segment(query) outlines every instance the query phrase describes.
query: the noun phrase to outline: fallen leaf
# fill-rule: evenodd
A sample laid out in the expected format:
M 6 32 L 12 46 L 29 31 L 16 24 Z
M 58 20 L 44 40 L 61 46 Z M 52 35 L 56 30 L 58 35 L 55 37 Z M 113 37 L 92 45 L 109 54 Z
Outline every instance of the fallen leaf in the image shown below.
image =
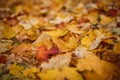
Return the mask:
M 64 54 L 55 56 L 50 59 L 49 60 L 48 62 L 44 62 L 39 66 L 42 67 L 43 69 L 47 69 L 58 68 L 62 68 L 64 66 L 68 66 L 71 60 L 71 53 L 68 53 Z
M 13 64 L 11 64 L 9 68 L 9 74 L 16 75 L 14 76 L 19 76 L 19 75 L 21 71 L 22 69 L 23 71 L 23 67 L 18 65 L 15 63 Z
M 109 15 L 114 17 L 117 16 L 118 12 L 118 10 L 116 9 L 109 9 L 108 12 Z
M 63 41 L 65 40 L 53 38 L 53 42 L 57 45 L 61 52 L 67 52 L 71 50 L 76 48 L 78 45 L 78 39 L 77 38 L 72 36 L 71 38 L 70 36 L 68 41 Z M 63 46 L 64 44 L 64 48 Z
M 51 49 L 53 46 L 53 42 L 52 44 L 51 37 L 47 34 L 42 33 L 44 34 L 42 34 L 37 38 L 38 39 L 31 44 L 35 47 L 38 47 L 44 45 L 48 48 L 46 49 Z
M 54 47 L 49 50 L 48 51 L 46 46 L 41 46 L 37 48 L 37 56 L 36 57 L 38 60 L 47 61 L 50 55 L 55 55 L 59 53 L 59 49 L 56 47 Z
M 0 57 L 0 64 L 3 63 L 5 64 L 6 62 L 6 56 L 2 55 Z
M 4 26 L 4 30 L 2 31 L 4 36 L 4 37 L 9 39 L 15 36 L 16 35 L 17 27 L 13 26 L 14 27 L 9 26 L 5 25 L 7 26 Z
M 19 25 L 20 25 L 25 29 L 23 30 L 27 30 L 31 29 L 31 28 L 39 23 L 38 19 L 30 16 L 29 17 L 23 16 L 22 15 L 19 19 Z
M 120 42 L 119 42 L 115 44 L 114 43 L 113 51 L 114 53 L 119 54 L 120 54 Z
M 85 70 L 89 71 L 93 71 L 94 72 L 102 78 L 108 78 L 106 77 L 112 74 L 113 74 L 114 69 L 115 69 L 114 65 L 108 62 L 101 60 L 94 54 L 86 54 L 84 58 L 78 60 L 78 62 L 77 67 L 79 71 L 85 71 Z
M 78 73 L 76 68 L 67 67 L 63 67 L 61 70 L 54 68 L 56 69 L 53 69 L 47 70 L 37 74 L 40 78 L 42 80 L 63 80 L 67 79 L 72 80 L 83 80 L 82 76 L 80 76 L 82 75 Z M 46 78 L 46 76 L 47 76 L 47 77 Z
M 104 38 L 105 40 L 105 36 L 102 34 L 100 34 L 100 35 L 95 38 L 95 39 L 91 44 L 89 48 L 91 50 L 97 48 L 100 43 Z
M 21 44 L 17 46 L 12 49 L 12 53 L 19 55 L 24 55 L 28 52 L 32 51 L 31 44 L 27 43 L 21 43 Z
M 67 26 L 67 29 L 71 32 L 77 34 L 82 34 L 83 32 L 78 26 L 78 24 L 71 24 Z
M 9 18 L 11 19 L 8 18 L 5 23 L 10 25 L 15 26 L 18 22 L 19 21 L 15 18 Z
M 64 36 L 66 34 L 67 34 L 68 31 L 67 30 L 55 29 L 57 30 L 49 31 L 44 31 L 43 33 L 47 34 L 53 37 L 57 37 Z
M 0 53 L 4 52 L 8 50 L 9 50 L 9 46 L 12 44 L 8 42 L 0 42 Z
M 98 16 L 98 12 L 96 11 L 90 11 L 92 12 L 88 12 L 90 13 L 85 17 L 90 20 L 90 23 L 95 24 L 97 22 Z
M 80 47 L 77 47 L 74 51 L 75 56 L 79 58 L 84 58 L 85 54 L 89 54 L 93 52 L 88 51 L 88 49 L 87 48 L 83 46 L 78 46 Z
M 104 15 L 100 15 L 100 19 L 101 19 L 100 23 L 103 25 L 110 24 L 108 23 L 112 22 L 113 19 L 110 17 Z
M 94 31 L 90 30 L 90 31 L 86 33 L 89 35 L 84 36 L 81 40 L 81 44 L 88 48 L 89 48 L 91 44 L 94 40 L 96 38 L 96 34 L 95 36 Z
M 36 77 L 35 73 L 39 72 L 39 69 L 38 69 L 34 67 L 30 68 L 26 68 L 26 69 L 22 71 L 23 77 L 29 77 L 33 79 L 37 78 Z

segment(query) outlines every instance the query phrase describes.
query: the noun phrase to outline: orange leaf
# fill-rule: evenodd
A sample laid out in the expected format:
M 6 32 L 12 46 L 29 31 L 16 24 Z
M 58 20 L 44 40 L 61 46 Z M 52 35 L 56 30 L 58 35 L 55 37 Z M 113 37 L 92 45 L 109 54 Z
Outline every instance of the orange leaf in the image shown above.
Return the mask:
M 37 56 L 36 57 L 38 60 L 47 61 L 50 55 L 54 55 L 58 53 L 59 53 L 59 49 L 56 47 L 54 47 L 49 50 L 48 51 L 46 46 L 40 46 L 37 50 Z
M 26 51 L 31 51 L 32 49 L 30 44 L 26 43 L 21 43 L 21 44 L 13 48 L 12 52 L 18 55 L 24 55 L 24 53 L 28 52 Z

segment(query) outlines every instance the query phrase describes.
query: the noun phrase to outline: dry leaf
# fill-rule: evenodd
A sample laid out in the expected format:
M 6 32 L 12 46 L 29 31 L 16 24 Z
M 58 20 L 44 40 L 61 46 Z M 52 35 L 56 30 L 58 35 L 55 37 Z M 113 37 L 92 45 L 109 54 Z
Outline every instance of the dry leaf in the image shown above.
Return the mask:
M 23 55 L 28 54 L 26 53 L 32 51 L 31 44 L 25 43 L 21 43 L 21 44 L 17 46 L 12 49 L 12 53 L 14 53 L 18 55 Z
M 78 45 L 78 39 L 77 38 L 72 36 L 73 37 L 70 37 L 68 41 L 63 41 L 62 39 L 58 39 L 54 38 L 53 41 L 58 47 L 59 48 L 61 52 L 66 52 L 76 48 Z M 63 48 L 63 46 L 64 46 L 64 47 Z
M 8 42 L 0 42 L 0 53 L 4 52 L 8 50 L 9 50 L 9 46 L 12 44 Z
M 101 19 L 100 23 L 103 25 L 110 24 L 108 23 L 112 22 L 113 19 L 110 17 L 104 15 L 100 15 L 100 19 Z
M 88 49 L 87 48 L 83 46 L 80 46 L 76 48 L 74 52 L 75 56 L 77 56 L 79 58 L 83 58 L 85 54 L 89 54 L 93 52 L 88 51 Z
M 71 60 L 71 53 L 65 53 L 67 54 L 58 55 L 54 57 L 51 58 L 51 60 L 50 58 L 48 62 L 44 62 L 39 66 L 42 67 L 43 69 L 47 69 L 58 68 L 62 68 L 64 66 L 68 66 Z
M 67 79 L 72 80 L 83 80 L 82 76 L 80 76 L 82 75 L 78 73 L 76 68 L 66 67 L 64 67 L 60 70 L 55 68 L 55 69 L 46 70 L 46 71 L 36 74 L 40 77 L 41 80 L 63 80 Z M 46 76 L 47 76 L 47 77 L 46 78 Z
M 91 12 L 90 12 L 86 18 L 88 18 L 90 21 L 90 23 L 95 24 L 97 22 L 98 16 L 98 12 L 97 11 L 93 11 Z
M 43 45 L 47 46 L 47 49 L 49 49 L 53 47 L 53 42 L 52 44 L 51 37 L 48 35 L 43 33 L 43 34 L 40 35 L 34 43 L 33 41 L 32 45 L 35 47 L 38 47 Z
M 115 44 L 114 43 L 113 51 L 114 53 L 119 54 L 120 54 L 120 42 L 119 42 Z
M 110 75 L 113 74 L 113 71 L 115 67 L 114 66 L 114 65 L 108 62 L 100 60 L 96 55 L 92 54 L 87 54 L 86 53 L 85 58 L 81 59 L 78 60 L 77 69 L 78 67 L 79 71 L 85 71 L 83 70 L 93 71 L 100 76 L 100 77 L 105 78 Z
M 57 37 L 64 36 L 66 34 L 67 34 L 68 31 L 67 30 L 57 29 L 56 30 L 50 31 L 46 31 L 42 32 L 53 37 Z
M 4 30 L 2 31 L 4 36 L 4 37 L 9 39 L 15 36 L 16 34 L 16 32 L 18 28 L 14 26 L 10 27 L 12 26 L 4 26 Z
M 46 46 L 41 46 L 37 48 L 37 56 L 36 57 L 38 60 L 47 61 L 50 55 L 55 55 L 59 53 L 59 49 L 56 47 L 54 47 L 49 50 L 48 51 Z

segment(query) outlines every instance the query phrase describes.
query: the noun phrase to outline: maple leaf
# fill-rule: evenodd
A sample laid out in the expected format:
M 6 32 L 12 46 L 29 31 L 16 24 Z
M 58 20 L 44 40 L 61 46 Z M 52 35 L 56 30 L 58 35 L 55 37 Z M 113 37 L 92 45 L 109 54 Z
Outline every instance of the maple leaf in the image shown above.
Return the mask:
M 32 50 L 31 45 L 32 44 L 25 43 L 21 43 L 21 44 L 17 46 L 12 49 L 12 53 L 14 53 L 18 55 L 23 55 L 27 52 L 30 52 Z
M 100 23 L 103 25 L 110 24 L 108 23 L 112 22 L 113 19 L 110 17 L 104 15 L 100 15 L 100 19 L 101 19 Z
M 46 46 L 41 46 L 37 48 L 37 54 L 36 58 L 39 60 L 47 61 L 50 55 L 54 55 L 58 53 L 59 53 L 59 49 L 56 47 L 54 47 L 49 50 L 48 51 Z
M 36 78 L 35 73 L 39 72 L 39 69 L 38 69 L 34 67 L 30 68 L 26 68 L 26 69 L 22 71 L 23 77 L 32 77 L 30 78 L 35 79 Z
M 6 63 L 6 56 L 2 55 L 0 57 L 0 63 Z
M 52 44 L 51 38 L 48 34 L 44 34 L 44 33 L 40 35 L 34 43 L 33 41 L 32 45 L 35 47 L 38 47 L 44 45 L 48 48 L 46 49 L 49 49 L 53 47 L 53 42 Z
M 69 24 L 68 26 L 67 24 L 67 29 L 71 32 L 77 34 L 82 34 L 83 32 L 80 28 L 79 30 L 78 24 Z
M 15 75 L 15 76 L 19 76 L 19 75 L 21 71 L 22 69 L 23 71 L 23 67 L 18 65 L 15 63 L 11 65 L 10 65 L 9 69 L 9 73 Z
M 65 40 L 53 38 L 53 42 L 57 45 L 61 52 L 66 52 L 71 50 L 77 47 L 78 45 L 78 39 L 76 37 L 72 36 L 73 37 L 70 37 L 68 41 L 63 41 Z M 64 48 L 63 46 L 64 44 Z
M 85 17 L 88 18 L 90 21 L 90 23 L 94 24 L 94 22 L 95 24 L 98 18 L 98 12 L 96 11 L 92 11 Z
M 109 15 L 114 17 L 117 16 L 118 12 L 118 10 L 116 9 L 109 9 L 108 13 Z
M 13 26 L 14 27 L 8 26 L 4 26 L 4 27 L 3 31 L 2 31 L 5 38 L 11 38 L 15 36 L 17 29 L 17 27 Z
M 91 30 L 87 33 L 88 35 L 87 37 L 87 35 L 82 38 L 81 40 L 81 44 L 87 47 L 88 48 L 89 48 L 91 44 L 94 40 L 96 36 L 94 33 L 95 32 Z
M 114 53 L 119 54 L 120 54 L 120 42 L 119 42 L 115 44 L 114 43 L 113 51 Z
M 40 78 L 42 80 L 66 80 L 64 79 L 73 80 L 83 80 L 82 76 L 80 76 L 82 75 L 78 73 L 76 68 L 66 67 L 64 67 L 60 70 L 55 68 L 53 69 L 47 70 L 37 74 Z M 46 78 L 46 76 L 47 76 L 47 77 Z
M 57 37 L 64 36 L 66 34 L 67 34 L 68 31 L 67 30 L 55 29 L 57 30 L 49 31 L 44 31 L 43 33 L 47 34 L 53 37 Z
M 112 74 L 113 74 L 113 70 L 115 69 L 114 65 L 108 62 L 101 60 L 94 54 L 85 54 L 85 57 L 81 59 L 78 60 L 78 62 L 77 67 L 79 71 L 83 71 L 87 70 L 88 71 L 92 71 L 96 73 L 98 75 L 99 75 L 100 78 L 104 78 L 104 79 L 108 76 Z M 93 75 L 95 74 L 91 75 L 91 76 L 95 76 Z
M 76 48 L 74 52 L 75 56 L 77 56 L 79 58 L 83 58 L 85 54 L 89 54 L 93 52 L 89 51 L 88 50 L 86 47 L 80 45 L 80 46 Z
M 0 53 L 4 52 L 8 50 L 9 50 L 9 48 L 11 45 L 11 43 L 9 42 L 0 42 Z
M 47 69 L 58 68 L 62 68 L 64 66 L 68 66 L 71 60 L 71 53 L 68 53 L 64 54 L 55 56 L 50 59 L 49 60 L 48 62 L 44 62 L 39 66 L 42 67 L 43 69 Z

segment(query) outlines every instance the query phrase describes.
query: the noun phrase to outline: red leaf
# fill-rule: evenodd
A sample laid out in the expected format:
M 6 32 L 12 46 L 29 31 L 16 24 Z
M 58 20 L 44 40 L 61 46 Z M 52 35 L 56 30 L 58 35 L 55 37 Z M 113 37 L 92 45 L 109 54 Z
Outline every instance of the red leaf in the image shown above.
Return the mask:
M 116 9 L 109 9 L 109 11 L 108 12 L 110 16 L 117 16 L 118 10 Z
M 5 65 L 6 61 L 6 56 L 2 55 L 1 57 L 0 55 L 0 63 L 4 63 Z
M 59 53 L 59 49 L 55 47 L 51 48 L 53 49 L 47 50 L 47 47 L 46 46 L 42 46 L 38 48 L 37 51 L 37 56 L 36 57 L 38 60 L 47 61 L 50 55 L 54 55 L 58 53 Z
M 19 21 L 15 18 L 8 18 L 6 22 L 4 23 L 6 23 L 13 26 L 17 24 L 18 22 Z

